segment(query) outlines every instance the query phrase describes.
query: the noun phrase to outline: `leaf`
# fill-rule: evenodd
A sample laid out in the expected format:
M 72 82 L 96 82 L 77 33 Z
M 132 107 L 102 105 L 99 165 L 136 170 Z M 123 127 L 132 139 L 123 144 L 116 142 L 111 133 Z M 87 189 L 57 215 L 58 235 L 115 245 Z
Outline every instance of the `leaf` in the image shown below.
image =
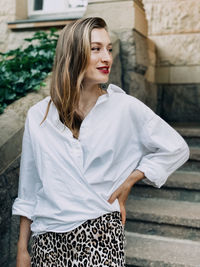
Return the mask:
M 28 43 L 27 47 L 23 49 L 20 47 L 14 50 L 11 50 L 5 53 L 0 53 L 0 113 L 2 113 L 5 107 L 12 102 L 22 96 L 26 95 L 26 92 L 37 90 L 46 85 L 43 81 L 48 74 L 52 69 L 55 51 L 58 37 L 57 30 L 52 28 L 49 32 L 38 31 L 30 38 L 25 39 Z

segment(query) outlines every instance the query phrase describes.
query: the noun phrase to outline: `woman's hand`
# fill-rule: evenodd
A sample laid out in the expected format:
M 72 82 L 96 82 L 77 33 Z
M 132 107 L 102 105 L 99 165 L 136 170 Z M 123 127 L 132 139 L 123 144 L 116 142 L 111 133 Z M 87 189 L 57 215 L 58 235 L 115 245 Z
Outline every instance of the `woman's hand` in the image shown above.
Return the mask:
M 122 218 L 122 224 L 125 225 L 126 217 L 126 211 L 125 207 L 126 201 L 133 185 L 138 181 L 143 179 L 144 177 L 144 173 L 138 170 L 134 170 L 123 183 L 113 192 L 108 201 L 111 205 L 116 199 L 118 199 L 120 207 L 120 210 Z
M 28 249 L 18 249 L 17 255 L 16 266 L 17 267 L 30 267 L 31 265 L 31 259 L 29 254 L 27 250 Z

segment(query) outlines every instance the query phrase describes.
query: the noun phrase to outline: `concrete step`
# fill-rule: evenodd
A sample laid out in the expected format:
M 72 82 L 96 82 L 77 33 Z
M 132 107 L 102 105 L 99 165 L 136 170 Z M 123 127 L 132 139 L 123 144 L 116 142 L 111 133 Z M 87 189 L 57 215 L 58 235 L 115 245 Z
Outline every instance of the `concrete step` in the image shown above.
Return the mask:
M 188 161 L 178 169 L 181 171 L 189 171 L 196 172 L 200 172 L 200 161 L 192 160 L 191 159 Z
M 142 233 L 154 235 L 170 236 L 182 238 L 187 238 L 193 240 L 200 240 L 200 203 L 181 201 L 153 198 L 147 198 L 137 197 L 129 195 L 126 205 L 127 218 L 126 223 L 126 229 L 129 231 Z
M 179 168 L 179 170 L 184 171 L 196 171 L 200 172 L 200 145 L 198 146 L 189 146 L 190 148 L 190 157 L 188 161 L 183 165 Z
M 178 188 L 190 190 L 200 190 L 200 173 L 198 172 L 192 172 L 176 171 L 169 177 L 164 187 L 171 188 Z
M 195 202 L 200 202 L 200 173 L 198 172 L 190 172 L 178 171 L 174 173 L 168 178 L 168 179 L 165 185 L 160 189 L 155 188 L 143 182 L 142 181 L 138 183 L 132 188 L 131 193 L 133 195 L 141 197 L 156 198 L 160 198 L 176 200 L 188 201 Z
M 152 222 L 133 220 L 127 219 L 126 221 L 125 228 L 127 231 L 151 235 L 155 236 L 158 235 L 165 237 L 174 237 L 182 239 L 187 239 L 200 242 L 200 231 L 198 228 L 181 226 L 171 225 L 167 224 L 163 224 Z
M 200 229 L 200 203 L 189 202 L 183 201 L 178 201 L 162 199 L 150 198 L 134 197 L 136 196 L 129 195 L 126 205 L 127 213 L 127 218 L 136 220 L 153 222 L 160 223 L 177 225 L 191 227 L 196 227 Z
M 163 237 L 159 236 L 146 235 L 135 233 L 125 231 L 126 240 L 127 244 L 125 249 L 126 257 L 126 262 L 127 266 L 148 267 L 200 267 L 200 242 L 170 238 Z
M 200 146 L 200 124 L 188 123 L 185 124 L 181 123 L 182 124 L 175 123 L 170 125 L 181 134 L 184 138 L 188 144 L 188 145 L 193 146 Z
M 164 187 L 160 189 L 144 185 L 138 184 L 139 185 L 135 185 L 131 190 L 131 195 L 139 197 L 148 198 L 156 198 L 174 200 L 183 201 L 196 202 L 200 202 L 200 189 L 199 191 L 195 190 L 188 190 L 184 189 L 168 188 Z
M 183 124 L 183 123 L 181 124 L 175 123 L 170 125 L 174 128 L 175 128 L 175 130 L 179 132 L 183 137 L 190 137 L 188 138 L 193 137 L 200 138 L 200 124 L 188 124 L 190 123 Z
M 194 146 L 190 146 L 190 160 L 199 161 L 200 161 L 200 147 Z

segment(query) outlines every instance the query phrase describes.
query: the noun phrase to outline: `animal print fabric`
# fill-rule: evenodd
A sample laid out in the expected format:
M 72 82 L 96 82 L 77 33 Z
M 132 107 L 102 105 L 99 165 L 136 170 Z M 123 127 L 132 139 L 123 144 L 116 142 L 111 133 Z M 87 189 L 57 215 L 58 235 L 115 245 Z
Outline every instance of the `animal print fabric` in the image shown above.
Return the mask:
M 125 267 L 125 254 L 124 250 L 125 242 L 124 226 L 122 225 L 120 212 L 116 211 L 111 213 L 105 214 L 97 218 L 88 220 L 78 227 L 69 232 L 63 233 L 59 233 L 49 232 L 34 236 L 33 237 L 31 264 L 32 267 L 102 267 L 106 266 Z

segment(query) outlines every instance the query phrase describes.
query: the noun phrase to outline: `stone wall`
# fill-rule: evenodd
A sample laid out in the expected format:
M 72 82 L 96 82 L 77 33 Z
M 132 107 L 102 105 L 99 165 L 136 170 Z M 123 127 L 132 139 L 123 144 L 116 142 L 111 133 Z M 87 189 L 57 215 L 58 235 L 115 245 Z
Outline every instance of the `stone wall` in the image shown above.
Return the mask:
M 16 252 L 18 236 L 19 218 L 11 216 L 11 208 L 13 201 L 17 194 L 18 183 L 19 169 L 19 164 L 20 158 L 18 157 L 0 176 L 0 248 L 1 246 L 0 255 L 0 266 L 5 267 L 14 267 L 15 265 Z
M 199 74 L 200 70 L 200 5 L 200 0 L 169 0 L 171 1 L 158 0 L 154 1 L 150 0 L 144 0 L 145 9 L 148 20 L 148 37 L 156 44 L 158 60 L 157 61 L 157 82 L 162 83 L 200 83 L 200 78 Z M 176 75 L 173 75 L 174 71 Z M 190 73 L 187 71 L 190 70 Z
M 0 6 L 0 51 L 4 51 L 6 50 L 9 43 L 9 31 L 7 26 L 7 22 L 15 19 L 15 1 L 8 0 L 2 0 Z
M 156 81 L 159 85 L 159 96 L 160 102 L 159 106 L 160 114 L 164 114 L 165 119 L 169 121 L 175 121 L 188 122 L 193 121 L 200 122 L 200 118 L 195 114 L 200 112 L 200 104 L 196 97 L 200 95 L 200 27 L 200 0 L 172 0 L 168 1 L 162 0 L 143 0 L 148 21 L 148 34 L 150 39 L 155 43 L 157 51 Z
M 160 113 L 161 117 L 168 121 L 173 123 L 175 122 L 179 122 L 183 123 L 187 122 L 192 123 L 200 123 L 200 84 L 193 84 L 165 84 L 159 85 L 158 111 Z
M 28 31 L 15 32 L 8 29 L 8 24 L 6 23 L 14 21 L 17 19 L 22 19 L 26 18 L 27 14 L 27 0 L 1 0 L 0 5 L 0 50 L 1 52 L 5 52 L 11 49 L 14 49 L 24 44 L 24 38 L 26 38 L 32 36 L 35 31 L 34 30 Z
M 124 31 L 119 33 L 121 48 L 121 52 L 122 74 L 123 72 L 122 79 L 123 87 L 127 93 L 131 94 L 150 106 L 154 110 L 156 109 L 157 95 L 157 89 L 155 85 L 154 86 L 153 74 L 151 75 L 147 74 L 147 72 L 151 66 L 149 57 L 150 49 L 148 46 L 148 39 L 144 36 L 134 30 Z M 149 79 L 146 79 L 147 75 L 149 75 Z
M 23 133 L 23 128 L 26 116 L 27 111 L 29 108 L 31 106 L 42 99 L 49 94 L 49 79 L 46 80 L 47 85 L 38 92 L 29 93 L 27 96 L 20 99 L 7 107 L 4 113 L 0 117 L 0 128 L 1 126 L 0 142 L 0 207 L 1 205 L 0 214 L 0 266 L 5 267 L 14 267 L 15 263 L 17 244 L 19 225 L 19 218 L 15 216 L 13 218 L 11 215 L 11 209 L 13 202 L 17 195 L 20 157 L 22 137 Z

